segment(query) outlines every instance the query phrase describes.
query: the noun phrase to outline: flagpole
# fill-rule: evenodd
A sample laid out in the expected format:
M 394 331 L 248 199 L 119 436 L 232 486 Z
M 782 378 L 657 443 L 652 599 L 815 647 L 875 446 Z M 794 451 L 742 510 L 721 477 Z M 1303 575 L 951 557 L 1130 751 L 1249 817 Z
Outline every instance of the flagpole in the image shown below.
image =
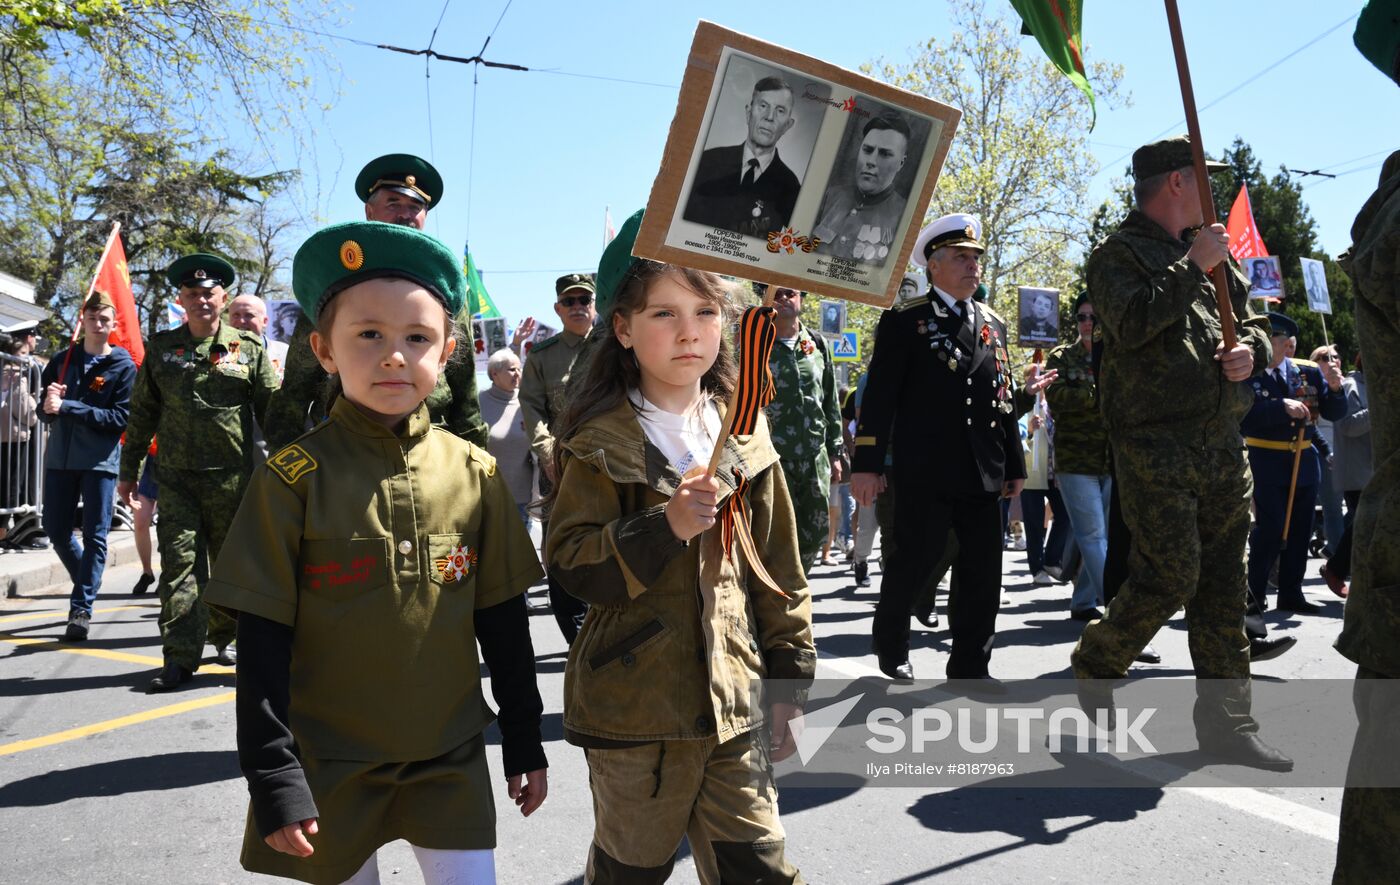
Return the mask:
M 58 377 L 60 380 L 66 377 L 66 373 L 72 356 L 73 348 L 76 344 L 81 329 L 82 309 L 95 290 L 96 284 L 107 257 L 118 235 L 120 227 L 120 221 L 114 221 L 111 232 L 103 250 L 87 294 L 81 302 L 70 340 L 70 346 L 65 353 L 65 359 Z
M 1199 192 L 1204 226 L 1208 227 L 1218 222 L 1205 161 L 1202 140 L 1176 0 L 1165 0 L 1165 4 L 1193 157 L 1193 164 Z M 1225 351 L 1231 350 L 1237 343 L 1233 310 L 1229 295 L 1226 261 L 1220 261 L 1211 274 L 1215 286 Z

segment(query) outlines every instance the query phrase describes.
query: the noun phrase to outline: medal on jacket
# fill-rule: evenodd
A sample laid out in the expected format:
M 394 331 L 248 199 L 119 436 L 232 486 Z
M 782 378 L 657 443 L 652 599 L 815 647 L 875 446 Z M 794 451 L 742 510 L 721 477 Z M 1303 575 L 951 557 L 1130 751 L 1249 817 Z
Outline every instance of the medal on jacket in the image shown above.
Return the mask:
M 92 391 L 99 392 L 104 388 L 106 381 L 105 376 L 96 376 L 90 383 L 90 388 Z
M 460 545 L 451 550 L 447 558 L 435 560 L 434 565 L 438 570 L 444 582 L 449 583 L 464 579 L 478 559 L 477 553 L 464 545 Z
M 751 217 L 758 218 L 763 214 L 764 204 L 762 200 L 756 200 L 751 210 Z

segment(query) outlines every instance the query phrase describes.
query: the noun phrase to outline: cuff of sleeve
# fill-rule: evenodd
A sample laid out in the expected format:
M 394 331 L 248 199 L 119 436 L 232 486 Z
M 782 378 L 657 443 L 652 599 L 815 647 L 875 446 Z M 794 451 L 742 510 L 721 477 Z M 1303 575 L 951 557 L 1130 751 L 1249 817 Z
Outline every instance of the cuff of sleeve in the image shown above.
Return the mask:
M 548 768 L 548 763 L 539 732 L 537 728 L 532 736 L 519 736 L 507 741 L 503 739 L 502 746 L 503 768 L 506 778 L 542 769 Z
M 318 817 L 319 813 L 306 782 L 303 770 L 299 766 L 272 773 L 249 785 L 251 811 L 259 834 L 263 838 L 287 825 Z
M 816 653 L 810 649 L 785 646 L 768 650 L 765 662 L 768 679 L 803 681 L 809 683 L 814 678 L 816 666 Z

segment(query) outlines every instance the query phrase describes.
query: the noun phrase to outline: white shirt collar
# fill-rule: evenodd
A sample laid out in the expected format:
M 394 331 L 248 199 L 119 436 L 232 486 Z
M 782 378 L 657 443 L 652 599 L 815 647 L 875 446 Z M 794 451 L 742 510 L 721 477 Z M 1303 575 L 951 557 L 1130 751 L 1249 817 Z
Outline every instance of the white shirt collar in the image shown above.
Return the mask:
M 958 300 L 940 288 L 935 285 L 932 289 L 950 310 L 956 313 L 958 310 L 957 306 Z M 971 324 L 973 316 L 973 308 L 971 303 L 972 299 L 967 299 L 968 307 L 966 318 L 967 323 Z
M 762 176 L 776 156 L 776 147 L 761 155 L 754 153 L 746 140 L 741 151 L 740 179 L 747 173 L 750 159 L 756 159 L 759 164 L 754 176 L 755 180 Z

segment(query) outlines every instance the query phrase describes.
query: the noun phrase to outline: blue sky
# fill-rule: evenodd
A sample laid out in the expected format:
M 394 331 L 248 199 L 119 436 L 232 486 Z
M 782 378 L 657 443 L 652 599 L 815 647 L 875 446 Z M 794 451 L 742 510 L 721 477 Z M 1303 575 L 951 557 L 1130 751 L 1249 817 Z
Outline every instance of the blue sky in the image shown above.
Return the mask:
M 686 56 L 699 16 L 848 68 L 881 58 L 902 62 L 925 39 L 949 34 L 950 12 L 940 0 L 876 4 L 709 2 L 702 4 L 512 0 L 502 19 L 507 0 L 450 0 L 433 48 L 448 55 L 473 56 L 500 19 L 485 58 L 535 68 L 528 73 L 432 62 L 430 84 L 425 84 L 423 59 L 335 40 L 327 41 L 341 76 L 338 95 L 309 138 L 317 163 L 306 165 L 306 189 L 319 204 L 298 209 L 310 224 L 363 217 L 351 183 L 364 161 L 383 153 L 405 151 L 429 157 L 446 179 L 444 198 L 429 217 L 428 230 L 458 250 L 468 240 L 493 298 L 512 322 L 527 313 L 551 317 L 552 281 L 559 273 L 594 269 L 601 249 L 605 205 L 617 224 L 646 202 L 672 117 Z M 1375 185 L 1379 165 L 1400 143 L 1400 89 L 1367 64 L 1350 43 L 1359 0 L 1330 4 L 1292 0 L 1179 0 L 1205 143 L 1217 155 L 1238 135 L 1250 143 L 1268 172 L 1283 166 L 1340 173 L 1337 179 L 1309 178 L 1304 192 L 1325 250 L 1334 256 L 1348 245 L 1351 220 Z M 1086 57 L 1123 64 L 1132 106 L 1101 110 L 1089 145 L 1104 168 L 1094 180 L 1093 205 L 1107 196 L 1134 146 L 1185 128 L 1163 7 L 1153 0 L 1089 0 L 1085 14 Z M 346 11 L 338 36 L 412 48 L 424 48 L 444 7 L 439 0 L 375 1 Z M 271 161 L 256 142 L 247 142 L 253 160 L 284 168 L 295 163 L 291 142 L 283 135 L 268 133 Z M 474 165 L 472 161 L 473 73 L 477 73 Z M 1032 38 L 1024 38 L 1027 52 L 1040 52 Z M 1341 22 L 1342 26 L 1292 54 Z

